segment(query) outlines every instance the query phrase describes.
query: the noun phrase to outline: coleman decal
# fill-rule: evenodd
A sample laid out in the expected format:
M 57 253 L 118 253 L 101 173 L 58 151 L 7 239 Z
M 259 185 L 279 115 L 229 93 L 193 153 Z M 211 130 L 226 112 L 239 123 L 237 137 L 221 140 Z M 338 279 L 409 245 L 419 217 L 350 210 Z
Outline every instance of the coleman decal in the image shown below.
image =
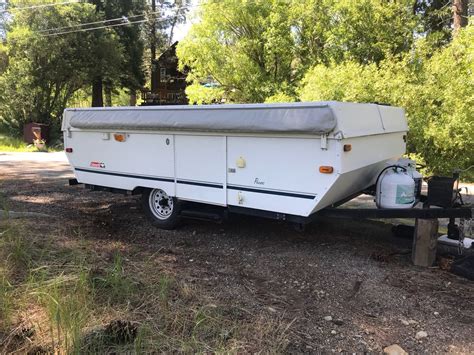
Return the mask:
M 99 168 L 105 168 L 105 163 L 101 162 L 96 162 L 94 161 L 90 163 L 91 168 L 92 167 Z

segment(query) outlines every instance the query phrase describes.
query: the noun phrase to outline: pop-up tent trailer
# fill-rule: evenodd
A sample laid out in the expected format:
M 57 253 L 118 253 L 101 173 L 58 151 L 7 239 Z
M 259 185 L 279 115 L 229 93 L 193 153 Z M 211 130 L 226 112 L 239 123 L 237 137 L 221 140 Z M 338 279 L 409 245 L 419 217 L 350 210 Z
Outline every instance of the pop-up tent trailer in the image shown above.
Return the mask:
M 413 260 L 416 265 L 429 266 L 433 262 L 436 248 L 437 218 L 450 218 L 447 237 L 462 243 L 463 231 L 455 224 L 455 218 L 472 218 L 472 209 L 457 202 L 459 193 L 454 187 L 457 177 L 433 177 L 428 183 L 428 196 L 421 196 L 421 175 L 417 172 L 413 161 L 400 158 L 405 152 L 408 127 L 403 109 L 384 105 L 331 102 L 308 103 L 195 106 L 173 106 L 67 109 L 64 113 L 62 128 L 66 153 L 76 178 L 70 180 L 70 185 L 83 184 L 90 189 L 124 193 L 141 194 L 144 209 L 158 228 L 174 228 L 182 217 L 189 217 L 214 219 L 215 213 L 209 210 L 256 215 L 304 224 L 318 217 L 383 218 L 417 218 L 417 224 L 414 241 Z M 375 195 L 376 208 L 335 208 L 363 192 Z M 421 199 L 424 208 L 413 208 Z
M 94 190 L 142 193 L 144 208 L 159 227 L 173 228 L 181 215 L 203 216 L 198 206 L 217 206 L 227 211 L 257 215 L 305 223 L 317 215 L 379 218 L 410 217 L 416 218 L 467 217 L 473 215 L 470 209 L 452 209 L 453 181 L 443 178 L 433 180 L 433 195 L 428 197 L 428 204 L 443 207 L 435 209 L 413 209 L 420 198 L 421 177 L 410 160 L 399 158 L 405 153 L 407 124 L 403 109 L 386 105 L 331 102 L 308 103 L 190 106 L 172 106 L 66 109 L 63 121 L 64 141 L 68 158 L 74 170 L 76 178 L 72 183 L 81 183 Z M 332 208 L 364 192 L 374 193 L 378 208 L 341 210 Z M 195 209 L 192 213 L 183 209 L 185 202 L 191 202 Z
M 63 125 L 65 144 L 69 151 L 68 157 L 79 183 L 131 191 L 147 189 L 160 189 L 162 198 L 173 197 L 178 200 L 264 211 L 307 217 L 319 210 L 351 196 L 374 184 L 378 174 L 390 161 L 394 161 L 404 154 L 407 126 L 403 109 L 380 105 L 331 102 L 312 103 L 154 107 L 69 109 L 65 111 Z

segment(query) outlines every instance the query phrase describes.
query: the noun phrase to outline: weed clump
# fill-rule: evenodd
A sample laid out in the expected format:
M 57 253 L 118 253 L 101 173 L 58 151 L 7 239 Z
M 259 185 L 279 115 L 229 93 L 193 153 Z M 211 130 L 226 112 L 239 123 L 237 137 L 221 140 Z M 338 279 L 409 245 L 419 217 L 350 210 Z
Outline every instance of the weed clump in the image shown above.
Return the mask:
M 126 275 L 124 270 L 123 259 L 120 254 L 115 254 L 112 265 L 106 269 L 96 268 L 91 271 L 89 281 L 98 298 L 104 298 L 110 304 L 118 304 L 125 303 L 130 300 L 136 289 L 137 284 L 131 278 Z

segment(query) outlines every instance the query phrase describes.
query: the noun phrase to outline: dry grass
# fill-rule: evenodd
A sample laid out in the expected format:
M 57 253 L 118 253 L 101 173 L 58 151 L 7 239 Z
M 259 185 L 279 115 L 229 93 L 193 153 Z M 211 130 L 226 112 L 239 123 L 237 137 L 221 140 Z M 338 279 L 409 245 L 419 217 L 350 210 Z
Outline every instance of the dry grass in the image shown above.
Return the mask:
M 284 350 L 287 342 L 286 337 L 290 324 L 270 314 L 255 314 L 243 309 L 217 304 L 203 294 L 198 285 L 184 282 L 158 265 L 152 257 L 129 261 L 118 250 L 106 261 L 98 255 L 91 242 L 76 235 L 75 242 L 64 243 L 65 237 L 59 226 L 49 235 L 36 235 L 33 223 L 3 221 L 0 225 L 0 268 L 2 275 L 0 282 L 0 353 L 37 351 L 67 353 L 148 353 L 152 351 L 169 352 L 256 352 L 261 351 L 276 352 Z

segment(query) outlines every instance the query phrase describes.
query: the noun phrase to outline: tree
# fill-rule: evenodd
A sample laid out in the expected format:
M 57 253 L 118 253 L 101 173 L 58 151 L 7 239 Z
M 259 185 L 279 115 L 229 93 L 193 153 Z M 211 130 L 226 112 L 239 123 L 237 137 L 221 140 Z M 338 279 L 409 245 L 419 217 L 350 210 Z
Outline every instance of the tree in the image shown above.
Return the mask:
M 460 31 L 448 46 L 433 50 L 426 46 L 426 40 L 421 38 L 411 52 L 395 58 L 388 58 L 378 64 L 364 65 L 350 61 L 329 66 L 317 65 L 308 72 L 302 82 L 300 92 L 302 101 L 333 100 L 363 102 L 382 102 L 406 108 L 410 128 L 408 144 L 408 152 L 416 155 L 426 163 L 430 172 L 449 175 L 455 168 L 467 168 L 474 163 L 474 140 L 474 82 L 473 78 L 474 68 L 474 25 Z M 469 177 L 474 178 L 472 171 Z
M 412 14 L 412 0 L 388 1 L 362 0 L 358 1 L 339 1 L 334 5 L 332 30 L 331 45 L 334 49 L 336 59 L 352 60 L 362 63 L 378 63 L 389 55 L 394 55 L 408 51 L 413 43 L 415 30 L 417 26 L 416 17 Z
M 255 0 L 257 1 L 205 1 L 201 3 L 200 12 L 201 22 L 194 25 L 185 40 L 180 42 L 177 52 L 180 59 L 180 65 L 183 70 L 185 66 L 192 68 L 187 79 L 192 82 L 199 83 L 206 80 L 210 76 L 218 82 L 231 100 L 245 102 L 261 102 L 276 91 L 288 87 L 293 79 L 292 66 L 294 43 L 290 29 L 288 5 L 283 2 Z
M 15 13 L 7 33 L 6 51 L 9 60 L 5 72 L 0 77 L 0 123 L 12 133 L 16 135 L 20 134 L 24 123 L 37 122 L 50 124 L 53 132 L 59 132 L 60 117 L 69 100 L 77 90 L 84 88 L 93 76 L 99 71 L 109 76 L 115 75 L 114 63 L 121 63 L 121 46 L 114 34 L 106 29 L 99 37 L 97 31 L 78 32 L 55 36 L 49 36 L 49 29 L 99 21 L 100 16 L 92 5 L 79 3 Z
M 407 0 L 384 2 L 377 0 L 346 1 L 326 0 L 290 1 L 272 0 L 245 1 L 229 0 L 222 1 L 206 0 L 201 3 L 199 14 L 201 21 L 193 26 L 185 39 L 178 47 L 178 56 L 182 67 L 186 66 L 190 68 L 188 80 L 195 83 L 201 82 L 210 76 L 220 83 L 230 101 L 247 102 L 262 102 L 268 97 L 281 93 L 295 98 L 295 89 L 306 70 L 315 64 L 352 60 L 362 63 L 378 63 L 387 56 L 407 51 L 412 45 L 417 24 L 412 1 Z
M 93 94 L 92 96 L 93 106 L 103 106 L 103 88 L 105 89 L 106 105 L 111 106 L 111 94 L 114 87 L 127 88 L 133 104 L 136 91 L 144 86 L 145 82 L 144 63 L 145 45 L 150 48 L 150 64 L 155 59 L 157 50 L 161 51 L 171 44 L 173 33 L 175 26 L 185 20 L 190 0 L 151 0 L 151 4 L 145 0 L 88 0 L 96 6 L 98 12 L 103 13 L 108 25 L 121 24 L 122 17 L 133 16 L 130 22 L 139 21 L 146 21 L 142 23 L 135 23 L 128 26 L 117 26 L 112 29 L 117 35 L 123 49 L 122 55 L 123 60 L 120 66 L 120 77 L 118 82 L 113 79 L 98 74 L 92 81 Z M 117 18 L 121 20 L 109 21 Z
M 110 77 L 100 70 L 97 71 L 96 75 L 92 80 L 92 106 L 103 106 L 104 102 L 103 95 L 103 87 L 105 87 L 107 106 L 111 106 L 111 96 L 114 86 L 126 87 L 132 94 L 144 85 L 143 59 L 144 45 L 141 35 L 141 28 L 139 24 L 132 24 L 129 26 L 116 26 L 111 29 L 116 35 L 121 45 L 122 51 L 122 60 L 119 64 L 119 70 L 120 74 L 118 78 Z M 108 20 L 107 25 L 115 25 L 120 24 L 124 21 L 123 16 L 134 16 L 131 21 L 138 21 L 144 19 L 145 4 L 145 0 L 90 0 L 91 3 L 95 5 L 98 13 L 103 13 L 105 20 Z M 97 37 L 101 36 L 103 32 L 97 32 Z M 120 18 L 114 22 L 110 20 Z M 101 38 L 97 38 L 99 42 Z
M 453 22 L 454 30 L 457 31 L 461 28 L 467 26 L 468 22 L 468 0 L 453 0 Z
M 418 31 L 419 32 L 424 35 L 437 47 L 447 44 L 451 39 L 453 17 L 451 8 L 452 0 L 416 0 L 414 6 L 414 13 L 418 16 L 420 24 Z

